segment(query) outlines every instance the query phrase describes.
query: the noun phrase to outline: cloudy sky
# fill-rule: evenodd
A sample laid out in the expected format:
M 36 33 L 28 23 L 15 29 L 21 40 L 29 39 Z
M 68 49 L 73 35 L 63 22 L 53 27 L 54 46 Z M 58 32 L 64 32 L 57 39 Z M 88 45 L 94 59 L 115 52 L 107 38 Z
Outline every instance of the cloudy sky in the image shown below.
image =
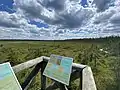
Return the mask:
M 108 36 L 115 35 L 120 35 L 120 0 L 0 0 L 0 39 L 34 39 L 45 40 L 62 39 L 60 40 L 67 39 L 90 38 L 95 38 Z

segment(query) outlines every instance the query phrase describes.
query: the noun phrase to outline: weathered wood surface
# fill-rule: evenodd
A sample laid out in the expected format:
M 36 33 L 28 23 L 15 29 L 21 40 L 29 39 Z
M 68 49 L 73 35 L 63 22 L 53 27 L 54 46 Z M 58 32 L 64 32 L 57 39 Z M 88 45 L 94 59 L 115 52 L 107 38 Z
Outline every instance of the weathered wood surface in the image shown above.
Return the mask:
M 82 78 L 80 82 L 81 83 L 82 81 L 82 85 L 80 84 L 82 86 L 82 90 L 97 90 L 93 75 L 91 68 L 86 65 L 79 64 L 73 63 L 72 66 L 72 71 L 70 81 L 73 81 L 79 78 Z M 48 90 L 52 90 L 59 87 L 58 86 L 56 83 L 56 82 L 46 88 L 46 77 L 42 75 L 43 72 L 45 67 L 44 65 L 39 65 L 39 63 L 46 64 L 42 62 L 46 62 L 47 63 L 50 59 L 50 58 L 45 56 L 41 56 L 41 57 L 34 59 L 18 65 L 14 66 L 13 69 L 15 73 L 20 72 L 20 71 L 31 67 L 38 64 L 42 69 L 40 70 L 42 71 L 41 75 L 41 83 L 42 89 L 40 90 L 46 90 L 44 89 Z M 25 86 L 29 84 L 29 82 L 31 82 L 34 77 L 35 77 L 38 72 L 39 71 L 32 71 L 28 78 L 26 79 L 27 81 L 27 83 Z M 68 89 L 66 88 L 62 87 L 66 90 Z
M 27 90 L 35 77 L 40 70 L 42 63 L 38 63 L 29 75 L 26 79 L 25 81 L 21 86 L 23 90 Z
M 97 90 L 96 87 L 95 81 L 93 75 L 92 71 L 90 67 L 87 67 L 83 69 L 82 76 L 82 90 Z
M 43 61 L 43 57 L 38 57 L 40 58 L 33 59 L 28 61 L 24 63 L 19 64 L 15 66 L 13 66 L 13 69 L 15 73 L 19 72 L 23 70 L 31 67 Z
M 82 69 L 86 67 L 88 65 L 76 64 L 78 63 L 73 63 L 72 66 L 73 68 L 78 69 Z M 48 62 L 50 59 L 50 57 L 42 56 L 44 61 Z
M 43 61 L 42 63 L 41 70 L 41 90 L 46 90 L 47 80 L 46 76 L 43 75 L 44 70 L 47 64 L 47 63 Z
M 41 56 L 41 57 L 27 61 L 27 62 L 19 64 L 20 65 L 13 66 L 13 69 L 15 73 L 16 73 L 22 70 L 26 69 L 35 65 L 43 61 L 43 60 L 47 62 L 51 59 L 50 58 L 45 56 Z M 73 68 L 78 69 L 82 69 L 86 67 L 86 65 L 79 64 L 73 63 L 72 66 Z

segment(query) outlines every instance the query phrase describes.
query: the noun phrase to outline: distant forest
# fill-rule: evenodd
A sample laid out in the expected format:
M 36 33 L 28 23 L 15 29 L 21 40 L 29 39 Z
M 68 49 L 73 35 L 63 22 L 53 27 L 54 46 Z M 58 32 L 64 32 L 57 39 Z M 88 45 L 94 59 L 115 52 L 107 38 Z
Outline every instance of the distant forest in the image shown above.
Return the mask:
M 36 40 L 32 39 L 0 39 L 0 41 L 100 41 L 109 40 L 113 39 L 116 40 L 120 39 L 120 36 L 107 36 L 109 37 L 105 37 L 95 38 L 90 38 L 76 39 L 71 39 L 57 40 L 37 40 L 35 39 Z

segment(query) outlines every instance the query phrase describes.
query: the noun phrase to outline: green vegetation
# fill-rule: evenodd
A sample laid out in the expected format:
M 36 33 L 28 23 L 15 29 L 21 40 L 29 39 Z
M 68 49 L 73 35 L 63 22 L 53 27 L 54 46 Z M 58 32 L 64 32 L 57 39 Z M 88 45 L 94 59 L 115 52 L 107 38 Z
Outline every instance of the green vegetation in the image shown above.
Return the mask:
M 50 56 L 51 54 L 55 54 L 69 57 L 73 57 L 75 63 L 80 63 L 89 65 L 92 69 L 94 74 L 96 83 L 98 90 L 120 90 L 120 38 L 118 37 L 106 37 L 108 38 L 93 39 L 75 40 L 57 41 L 0 41 L 0 63 L 7 62 L 7 61 L 11 62 L 12 66 L 16 65 L 20 63 L 24 62 L 37 57 L 44 56 Z M 17 75 L 20 82 L 21 84 L 27 76 L 31 70 L 30 68 L 30 70 L 26 70 L 17 74 Z M 41 78 L 39 76 L 39 74 L 34 81 L 34 84 L 32 85 L 30 90 L 38 90 L 40 86 L 40 80 L 37 78 Z M 77 85 L 76 87 L 75 81 L 74 83 L 72 83 L 73 90 L 76 90 Z

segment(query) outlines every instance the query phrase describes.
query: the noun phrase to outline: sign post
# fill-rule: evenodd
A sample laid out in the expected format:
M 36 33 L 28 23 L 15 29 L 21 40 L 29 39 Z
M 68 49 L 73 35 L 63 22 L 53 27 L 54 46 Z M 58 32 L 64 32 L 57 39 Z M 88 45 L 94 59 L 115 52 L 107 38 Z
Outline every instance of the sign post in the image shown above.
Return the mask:
M 62 83 L 66 85 L 69 85 L 70 78 L 72 66 L 73 60 L 73 58 L 65 57 L 51 54 L 53 55 L 50 56 L 50 60 L 49 60 L 47 65 L 43 73 L 43 75 L 44 75 L 50 78 Z

